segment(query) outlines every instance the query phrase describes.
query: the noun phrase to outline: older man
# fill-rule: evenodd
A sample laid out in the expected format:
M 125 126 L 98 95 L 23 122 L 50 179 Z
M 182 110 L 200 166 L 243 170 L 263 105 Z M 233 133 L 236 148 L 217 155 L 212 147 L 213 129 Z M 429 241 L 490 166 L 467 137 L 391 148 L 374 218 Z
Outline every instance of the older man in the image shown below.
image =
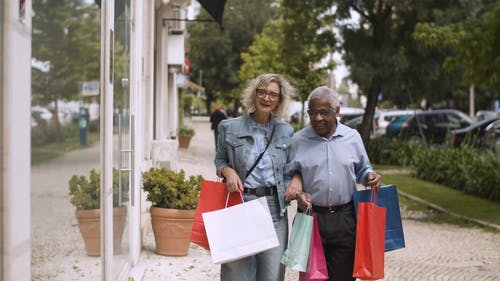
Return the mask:
M 357 131 L 339 123 L 336 118 L 339 114 L 340 110 L 338 98 L 335 92 L 327 87 L 318 87 L 311 92 L 308 99 L 308 111 L 311 125 L 299 131 L 293 136 L 286 170 L 288 175 L 295 175 L 291 185 L 299 185 L 289 190 L 303 190 L 304 192 L 296 194 L 290 193 L 285 195 L 290 199 L 297 198 L 299 206 L 303 210 L 311 205 L 317 216 L 318 224 L 323 244 L 330 280 L 356 280 L 352 276 L 354 261 L 356 226 L 356 220 L 352 198 L 352 194 L 358 183 L 371 186 L 377 190 L 380 185 L 381 177 L 373 171 L 361 138 Z M 297 180 L 297 175 L 301 175 L 302 181 Z

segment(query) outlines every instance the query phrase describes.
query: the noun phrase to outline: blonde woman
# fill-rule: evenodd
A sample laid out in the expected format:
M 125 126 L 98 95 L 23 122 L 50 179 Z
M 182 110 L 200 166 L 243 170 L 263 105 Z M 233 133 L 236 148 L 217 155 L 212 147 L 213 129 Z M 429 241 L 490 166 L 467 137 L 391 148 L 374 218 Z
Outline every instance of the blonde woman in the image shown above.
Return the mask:
M 245 114 L 236 118 L 224 120 L 218 126 L 218 134 L 217 150 L 215 160 L 216 171 L 218 175 L 225 178 L 228 192 L 241 191 L 246 202 L 262 196 L 266 196 L 280 246 L 252 256 L 221 265 L 221 281 L 239 280 L 266 281 L 283 281 L 285 269 L 280 262 L 281 257 L 287 245 L 288 231 L 288 224 L 286 212 L 287 206 L 285 199 L 286 188 L 284 174 L 290 140 L 293 133 L 293 128 L 279 118 L 285 118 L 290 100 L 295 94 L 295 90 L 285 78 L 277 74 L 263 74 L 249 81 L 242 94 L 242 103 L 245 108 Z

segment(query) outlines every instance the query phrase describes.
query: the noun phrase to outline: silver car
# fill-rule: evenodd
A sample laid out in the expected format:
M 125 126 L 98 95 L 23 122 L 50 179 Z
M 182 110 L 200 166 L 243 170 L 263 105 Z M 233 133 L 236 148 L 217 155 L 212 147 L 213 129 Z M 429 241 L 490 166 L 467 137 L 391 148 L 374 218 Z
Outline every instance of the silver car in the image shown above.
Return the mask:
M 500 120 L 498 120 L 488 125 L 485 130 L 485 137 L 484 141 L 486 147 L 491 148 L 491 149 L 497 156 L 500 155 Z

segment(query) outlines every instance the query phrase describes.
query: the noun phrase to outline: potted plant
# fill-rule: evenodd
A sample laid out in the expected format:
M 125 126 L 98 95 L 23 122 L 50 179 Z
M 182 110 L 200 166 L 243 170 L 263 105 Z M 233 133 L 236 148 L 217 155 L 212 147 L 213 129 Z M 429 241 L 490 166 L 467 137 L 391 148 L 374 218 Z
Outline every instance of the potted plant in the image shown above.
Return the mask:
M 185 126 L 184 126 L 180 128 L 179 127 L 178 133 L 179 147 L 182 148 L 188 148 L 192 137 L 194 136 L 195 132 L 193 128 Z
M 76 208 L 76 215 L 80 231 L 82 235 L 86 247 L 87 255 L 92 256 L 100 256 L 100 174 L 93 168 L 87 176 L 73 175 L 69 181 L 69 189 L 70 201 Z M 120 192 L 119 181 L 119 174 L 117 169 L 113 169 L 113 215 L 114 253 L 119 255 L 121 248 L 122 235 L 125 226 L 126 214 L 126 207 L 121 203 L 128 200 L 128 189 Z M 128 177 L 123 176 L 121 181 L 127 183 Z M 128 187 L 128 183 L 123 185 Z
M 152 202 L 152 206 L 150 207 L 151 221 L 156 243 L 156 253 L 169 256 L 178 256 L 187 255 L 190 241 L 190 236 L 201 186 L 203 179 L 201 175 L 186 177 L 185 171 L 181 169 L 179 172 L 174 171 L 167 168 L 153 168 L 142 173 L 143 179 L 142 188 L 147 194 L 146 200 Z

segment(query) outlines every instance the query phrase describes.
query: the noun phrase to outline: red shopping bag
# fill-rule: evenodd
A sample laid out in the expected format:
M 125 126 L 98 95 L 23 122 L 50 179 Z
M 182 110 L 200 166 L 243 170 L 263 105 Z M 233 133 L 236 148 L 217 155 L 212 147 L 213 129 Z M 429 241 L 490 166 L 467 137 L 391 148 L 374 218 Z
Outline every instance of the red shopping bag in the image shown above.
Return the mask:
M 242 202 L 241 194 L 237 192 L 229 193 L 229 200 L 227 189 L 225 183 L 221 182 L 207 180 L 203 180 L 198 201 L 193 225 L 190 240 L 194 243 L 208 250 L 210 250 L 207 236 L 204 223 L 202 217 L 202 213 L 218 210 L 222 209 L 226 207 L 226 199 L 227 201 L 227 207 L 236 205 Z
M 299 281 L 323 281 L 329 279 L 325 256 L 323 248 L 320 234 L 317 222 L 316 214 L 313 214 L 313 226 L 311 242 L 310 252 L 307 271 L 299 273 Z
M 358 208 L 356 232 L 355 260 L 354 262 L 353 277 L 368 280 L 384 279 L 384 262 L 385 242 L 386 208 L 381 207 L 376 205 L 376 193 L 373 188 L 371 202 L 363 203 L 358 203 Z

